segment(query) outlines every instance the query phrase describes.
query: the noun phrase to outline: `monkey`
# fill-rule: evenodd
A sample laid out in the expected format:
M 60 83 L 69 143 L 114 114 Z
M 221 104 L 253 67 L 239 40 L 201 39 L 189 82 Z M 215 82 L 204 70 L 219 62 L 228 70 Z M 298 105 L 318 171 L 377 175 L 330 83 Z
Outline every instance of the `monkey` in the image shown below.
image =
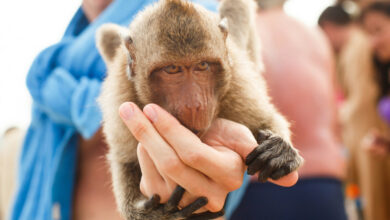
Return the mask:
M 259 172 L 259 181 L 264 182 L 269 178 L 276 180 L 299 168 L 304 161 L 292 144 L 290 138 L 289 124 L 271 103 L 264 80 L 261 75 L 262 64 L 254 26 L 254 19 L 256 7 L 254 0 L 225 0 L 220 3 L 219 14 L 211 12 L 199 5 L 183 0 L 161 0 L 138 13 L 128 28 L 112 24 L 104 24 L 97 32 L 97 46 L 107 66 L 107 76 L 104 81 L 99 101 L 103 116 L 103 129 L 109 148 L 108 159 L 112 175 L 114 193 L 120 214 L 127 219 L 161 219 L 165 220 L 184 219 L 213 219 L 223 215 L 223 212 L 194 214 L 194 212 L 207 204 L 207 198 L 201 197 L 183 209 L 177 208 L 185 190 L 179 185 L 174 191 L 166 204 L 159 204 L 159 195 L 148 198 L 144 197 L 139 189 L 141 173 L 137 157 L 137 141 L 121 120 L 118 111 L 120 105 L 131 100 L 141 108 L 150 103 L 158 104 L 174 116 L 186 127 L 196 134 L 200 135 L 206 132 L 215 118 L 223 118 L 240 123 L 249 128 L 257 140 L 259 145 L 245 159 L 248 174 L 253 175 Z

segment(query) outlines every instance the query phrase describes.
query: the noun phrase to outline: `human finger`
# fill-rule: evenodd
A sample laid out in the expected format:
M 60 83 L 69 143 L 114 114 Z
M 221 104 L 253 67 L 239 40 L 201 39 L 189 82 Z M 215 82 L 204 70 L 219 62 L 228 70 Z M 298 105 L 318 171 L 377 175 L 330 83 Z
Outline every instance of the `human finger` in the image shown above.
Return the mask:
M 219 203 L 216 203 L 213 197 L 218 197 L 221 193 L 222 190 L 217 185 L 213 185 L 211 180 L 198 171 L 182 163 L 172 148 L 165 141 L 156 130 L 140 109 L 133 103 L 129 102 L 121 105 L 120 110 L 120 114 L 124 122 L 135 137 L 144 147 L 150 156 L 159 172 L 167 176 L 179 185 L 183 186 L 187 191 L 194 195 L 201 196 L 207 196 L 210 200 L 206 207 L 211 211 L 217 211 L 221 208 Z
M 137 156 L 139 161 L 142 177 L 140 184 L 140 188 L 142 193 L 147 197 L 151 197 L 157 193 L 160 197 L 165 199 L 160 202 L 164 202 L 170 195 L 172 191 L 168 186 L 166 182 L 160 174 L 154 164 L 152 160 L 149 156 L 147 152 L 140 143 L 137 148 Z
M 152 122 L 154 126 L 169 144 L 172 148 L 173 147 L 182 161 L 189 166 L 199 171 L 218 183 L 224 183 L 229 182 L 226 187 L 231 187 L 231 190 L 235 190 L 241 186 L 243 174 L 244 166 L 241 159 L 233 152 L 219 151 L 201 142 L 199 138 L 189 130 L 183 126 L 171 115 L 160 107 L 154 104 L 150 104 L 144 107 L 144 112 Z M 226 160 L 230 162 L 230 164 L 226 164 Z

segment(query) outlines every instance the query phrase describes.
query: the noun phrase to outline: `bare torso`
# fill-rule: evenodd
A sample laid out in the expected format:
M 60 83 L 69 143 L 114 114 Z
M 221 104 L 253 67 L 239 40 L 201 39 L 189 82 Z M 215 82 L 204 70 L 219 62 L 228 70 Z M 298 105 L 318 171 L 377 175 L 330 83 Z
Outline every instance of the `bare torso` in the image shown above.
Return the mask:
M 105 157 L 107 150 L 107 146 L 104 142 L 101 132 L 99 132 L 90 140 L 81 140 L 79 147 L 78 169 L 77 180 L 75 186 L 73 216 L 73 220 L 118 220 L 122 219 L 117 210 L 111 183 L 111 175 L 109 171 L 109 167 Z
M 331 53 L 326 41 L 319 31 L 308 28 L 284 14 L 280 8 L 259 13 L 257 20 L 259 34 L 262 41 L 262 48 L 266 71 L 265 76 L 273 102 L 281 112 L 291 122 L 292 138 L 293 143 L 305 159 L 305 163 L 299 172 L 301 177 L 321 177 L 321 176 L 342 178 L 344 174 L 344 159 L 342 155 L 341 145 L 336 133 L 336 108 L 333 78 L 333 63 Z

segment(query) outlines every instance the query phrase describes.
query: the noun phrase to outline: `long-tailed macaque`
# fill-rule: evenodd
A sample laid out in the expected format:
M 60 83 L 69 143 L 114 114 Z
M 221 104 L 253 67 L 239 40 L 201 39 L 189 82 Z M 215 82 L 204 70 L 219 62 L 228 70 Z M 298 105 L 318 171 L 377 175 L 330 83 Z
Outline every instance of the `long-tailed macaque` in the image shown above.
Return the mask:
M 100 30 L 97 37 L 98 47 L 108 67 L 108 75 L 104 83 L 100 102 L 104 120 L 104 132 L 110 148 L 108 158 L 112 172 L 115 197 L 121 213 L 126 219 L 209 219 L 217 217 L 222 213 L 211 213 L 195 214 L 191 213 L 206 204 L 207 200 L 200 198 L 186 208 L 179 209 L 178 204 L 185 189 L 177 188 L 167 204 L 159 205 L 156 196 L 149 200 L 142 195 L 139 188 L 141 173 L 136 155 L 137 142 L 120 118 L 118 112 L 119 107 L 123 102 L 132 101 L 142 108 L 147 104 L 152 103 L 158 104 L 172 114 L 184 125 L 197 134 L 201 134 L 207 130 L 215 118 L 224 118 L 246 125 L 258 140 L 259 146 L 247 157 L 245 162 L 248 166 L 248 173 L 252 175 L 260 171 L 259 180 L 264 182 L 269 178 L 276 180 L 297 169 L 303 161 L 296 149 L 291 146 L 289 125 L 270 102 L 265 83 L 260 74 L 261 64 L 254 28 L 255 2 L 251 0 L 225 0 L 221 3 L 219 16 L 198 5 L 182 0 L 161 0 L 138 14 L 128 29 L 111 24 L 104 25 Z

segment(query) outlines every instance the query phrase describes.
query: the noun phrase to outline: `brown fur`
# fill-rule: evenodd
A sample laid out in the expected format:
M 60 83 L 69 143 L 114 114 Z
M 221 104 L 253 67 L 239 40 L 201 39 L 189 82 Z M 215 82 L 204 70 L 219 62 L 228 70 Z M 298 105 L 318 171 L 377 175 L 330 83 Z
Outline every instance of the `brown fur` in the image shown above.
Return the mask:
M 285 143 L 290 144 L 290 134 L 287 121 L 281 116 L 270 102 L 264 81 L 259 72 L 261 64 L 254 28 L 254 15 L 255 11 L 254 2 L 247 0 L 223 0 L 220 11 L 222 18 L 226 17 L 228 21 L 228 36 L 224 27 L 219 26 L 221 18 L 198 5 L 180 0 L 163 0 L 147 8 L 137 16 L 130 26 L 130 30 L 125 30 L 115 25 L 107 25 L 101 28 L 98 37 L 98 47 L 108 66 L 108 75 L 104 83 L 100 102 L 103 113 L 104 130 L 110 149 L 108 157 L 113 175 L 113 185 L 116 198 L 121 214 L 128 219 L 170 219 L 156 212 L 147 213 L 135 205 L 140 201 L 145 200 L 139 190 L 139 179 L 140 175 L 136 153 L 137 142 L 121 120 L 118 113 L 118 109 L 121 104 L 128 101 L 134 102 L 141 108 L 155 100 L 151 83 L 150 74 L 157 69 L 176 62 L 188 62 L 193 63 L 205 60 L 212 60 L 219 65 L 215 90 L 219 105 L 215 116 L 232 120 L 243 124 L 250 128 L 255 136 L 259 136 L 259 130 L 270 130 Z M 289 162 L 289 171 L 297 169 L 302 161 L 294 148 L 289 147 L 290 153 L 276 162 L 276 166 L 281 166 Z M 117 40 L 122 38 L 120 32 L 128 34 L 132 39 L 127 43 L 116 44 Z M 126 73 L 129 67 L 128 56 L 131 56 L 131 80 Z M 116 33 L 116 39 L 112 38 Z

